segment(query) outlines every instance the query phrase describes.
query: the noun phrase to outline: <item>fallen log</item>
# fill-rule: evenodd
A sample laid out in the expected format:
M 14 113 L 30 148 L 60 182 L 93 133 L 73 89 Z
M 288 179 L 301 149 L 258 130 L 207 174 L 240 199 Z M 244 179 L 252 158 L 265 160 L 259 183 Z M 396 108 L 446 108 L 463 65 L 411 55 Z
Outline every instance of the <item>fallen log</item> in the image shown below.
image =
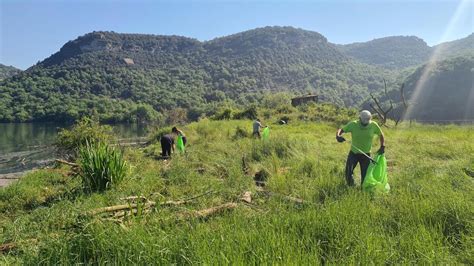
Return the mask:
M 65 164 L 73 167 L 77 167 L 80 166 L 76 163 L 70 162 L 60 159 L 55 159 L 55 162 L 62 164 Z
M 142 196 L 128 196 L 130 197 L 120 198 L 120 200 L 135 202 L 139 201 L 140 202 L 146 202 L 149 200 L 146 197 Z
M 218 206 L 194 212 L 194 215 L 193 215 L 195 218 L 204 219 L 223 212 L 229 210 L 235 209 L 238 205 L 235 203 L 227 203 Z
M 306 203 L 306 201 L 302 199 L 297 198 L 289 196 L 282 196 L 282 198 L 288 201 L 290 201 L 298 204 L 302 204 Z
M 225 211 L 227 211 L 235 209 L 238 205 L 235 203 L 226 203 L 224 204 L 206 209 L 200 210 L 198 211 L 186 212 L 178 214 L 178 219 L 182 219 L 183 220 L 196 218 L 199 219 L 206 219 L 212 216 L 216 215 Z
M 126 200 L 132 203 L 111 206 L 99 208 L 85 213 L 86 216 L 92 216 L 104 213 L 116 213 L 113 215 L 117 215 L 116 211 L 117 212 L 122 212 L 117 216 L 124 216 L 128 213 L 132 214 L 137 213 L 139 208 L 146 209 L 151 209 L 157 205 L 154 201 L 149 201 L 146 197 L 142 196 L 128 196 L 130 197 L 121 198 L 121 200 Z M 161 206 L 176 206 L 185 204 L 189 203 L 198 198 L 213 193 L 213 191 L 211 190 L 204 193 L 182 200 L 174 201 L 170 200 L 159 204 Z M 141 202 L 142 203 L 136 203 Z
M 150 201 L 144 204 L 135 204 L 137 203 L 118 205 L 112 206 L 99 208 L 91 211 L 87 214 L 90 215 L 95 215 L 108 212 L 115 212 L 125 210 L 141 208 L 150 208 L 155 206 L 157 204 L 154 202 Z
M 138 209 L 129 209 L 131 210 L 126 210 L 117 212 L 112 216 L 117 219 L 118 219 L 122 218 L 126 216 L 131 216 L 136 215 L 139 213 Z M 141 211 L 142 214 L 147 214 L 151 212 L 151 210 L 150 208 L 146 208 Z
M 16 243 L 12 242 L 11 243 L 7 243 L 3 244 L 0 245 L 0 253 L 6 253 L 18 247 Z
M 271 196 L 275 196 L 279 197 L 284 200 L 287 201 L 292 202 L 298 204 L 306 204 L 311 203 L 307 201 L 299 198 L 294 197 L 281 194 L 273 192 L 267 191 L 268 195 Z

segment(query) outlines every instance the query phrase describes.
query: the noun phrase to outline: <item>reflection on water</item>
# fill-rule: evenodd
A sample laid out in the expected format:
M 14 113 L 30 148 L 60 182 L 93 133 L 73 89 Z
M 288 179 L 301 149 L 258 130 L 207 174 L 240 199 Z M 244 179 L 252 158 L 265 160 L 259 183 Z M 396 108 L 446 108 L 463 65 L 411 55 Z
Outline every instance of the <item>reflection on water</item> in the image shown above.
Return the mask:
M 0 123 L 0 174 L 14 173 L 40 167 L 45 165 L 54 159 L 54 149 L 53 145 L 60 129 L 69 126 L 64 124 L 44 123 L 8 123 L 4 124 Z M 140 138 L 146 136 L 146 129 L 143 125 L 131 124 L 119 124 L 113 126 L 114 132 L 120 141 L 131 142 L 135 142 Z

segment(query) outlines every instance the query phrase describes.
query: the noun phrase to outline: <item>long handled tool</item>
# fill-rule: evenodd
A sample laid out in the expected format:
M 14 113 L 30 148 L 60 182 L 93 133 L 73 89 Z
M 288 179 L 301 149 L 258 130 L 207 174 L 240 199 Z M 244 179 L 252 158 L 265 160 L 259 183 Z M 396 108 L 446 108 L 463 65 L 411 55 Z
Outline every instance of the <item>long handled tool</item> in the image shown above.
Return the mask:
M 351 143 L 352 148 L 353 147 L 362 154 L 366 157 L 372 162 L 375 164 L 377 164 L 377 162 L 371 157 L 365 153 L 357 147 Z

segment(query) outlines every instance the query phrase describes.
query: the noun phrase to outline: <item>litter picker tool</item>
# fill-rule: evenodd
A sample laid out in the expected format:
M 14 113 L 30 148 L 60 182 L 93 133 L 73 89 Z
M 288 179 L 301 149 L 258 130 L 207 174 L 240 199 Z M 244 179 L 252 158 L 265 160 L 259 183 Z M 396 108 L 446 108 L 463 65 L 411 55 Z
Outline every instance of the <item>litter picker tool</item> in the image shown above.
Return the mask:
M 351 143 L 352 148 L 353 147 L 362 154 L 366 157 L 372 162 L 375 164 L 377 164 L 377 162 L 371 157 L 364 152 L 360 149 Z

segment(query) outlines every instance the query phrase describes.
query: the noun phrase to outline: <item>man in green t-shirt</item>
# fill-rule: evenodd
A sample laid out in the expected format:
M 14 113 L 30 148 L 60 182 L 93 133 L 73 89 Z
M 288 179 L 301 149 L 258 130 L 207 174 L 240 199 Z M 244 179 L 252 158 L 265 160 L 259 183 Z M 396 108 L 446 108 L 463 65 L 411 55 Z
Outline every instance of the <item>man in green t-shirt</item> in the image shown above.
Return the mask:
M 363 183 L 370 161 L 370 153 L 372 146 L 373 137 L 376 135 L 380 137 L 380 148 L 377 153 L 383 154 L 385 151 L 384 141 L 384 136 L 379 126 L 376 122 L 371 120 L 372 116 L 370 112 L 366 110 L 364 110 L 360 113 L 359 120 L 351 121 L 343 127 L 338 130 L 336 136 L 337 141 L 341 143 L 346 140 L 342 136 L 343 133 L 352 133 L 352 145 L 347 159 L 345 173 L 345 177 L 348 185 L 353 186 L 354 184 L 353 172 L 358 163 L 360 164 L 361 174 L 361 184 Z

